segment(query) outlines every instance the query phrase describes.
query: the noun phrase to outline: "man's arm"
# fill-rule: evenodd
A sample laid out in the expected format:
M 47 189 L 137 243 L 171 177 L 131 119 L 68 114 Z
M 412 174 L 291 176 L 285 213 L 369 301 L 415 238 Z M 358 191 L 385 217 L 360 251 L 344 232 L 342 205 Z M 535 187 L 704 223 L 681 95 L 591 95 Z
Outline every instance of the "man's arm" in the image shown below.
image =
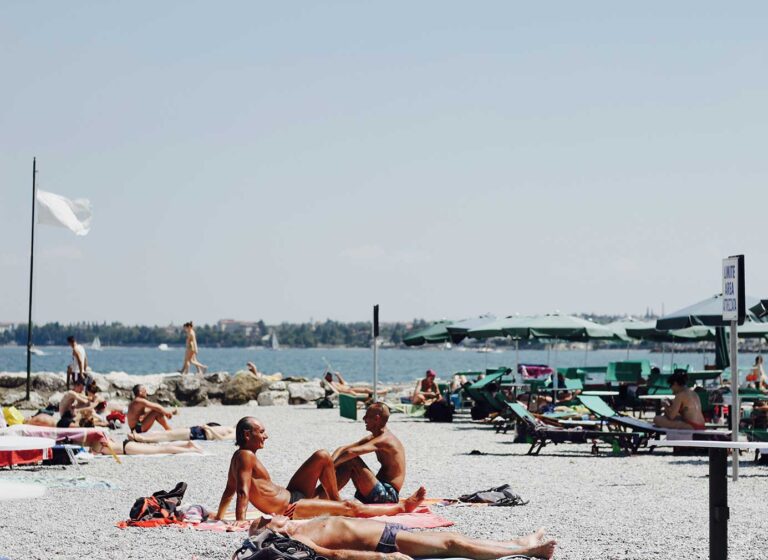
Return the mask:
M 236 485 L 232 482 L 231 478 L 228 474 L 227 484 L 220 500 L 220 502 L 215 518 L 220 520 L 224 517 L 231 502 L 232 498 L 235 494 L 236 490 Z
M 370 453 L 375 452 L 379 449 L 380 439 L 371 437 L 370 436 L 358 442 L 348 446 L 344 446 L 335 451 L 332 457 L 335 466 L 342 464 L 356 457 Z
M 246 517 L 246 512 L 249 501 L 249 493 L 252 477 L 252 473 L 256 462 L 256 458 L 254 454 L 249 452 L 245 452 L 240 454 L 236 463 L 236 521 L 244 521 Z
M 160 405 L 143 398 L 136 398 L 135 401 L 147 408 L 162 414 L 170 418 L 173 414 Z
M 385 553 L 369 551 L 364 551 L 337 549 L 329 549 L 318 545 L 308 538 L 302 535 L 294 535 L 290 537 L 302 543 L 313 549 L 319 555 L 332 560 L 413 560 L 408 556 L 399 552 L 389 553 Z
M 676 395 L 672 403 L 667 407 L 665 411 L 665 415 L 668 419 L 673 420 L 677 418 L 680 414 L 680 410 L 682 402 L 682 398 L 680 395 Z

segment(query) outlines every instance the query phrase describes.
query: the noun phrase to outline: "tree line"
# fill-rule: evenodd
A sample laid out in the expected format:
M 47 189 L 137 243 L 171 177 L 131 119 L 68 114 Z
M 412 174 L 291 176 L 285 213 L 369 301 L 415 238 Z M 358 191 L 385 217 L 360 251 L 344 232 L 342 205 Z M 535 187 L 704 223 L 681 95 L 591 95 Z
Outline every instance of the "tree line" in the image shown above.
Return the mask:
M 285 323 L 269 326 L 262 321 L 255 322 L 247 329 L 237 327 L 222 329 L 217 325 L 200 325 L 195 327 L 198 343 L 203 346 L 224 347 L 242 347 L 270 345 L 270 336 L 274 333 L 280 345 L 303 348 L 330 346 L 367 347 L 371 344 L 371 322 L 357 322 L 347 323 L 328 320 L 320 323 Z M 78 323 L 66 325 L 56 322 L 43 324 L 33 324 L 32 341 L 35 346 L 66 345 L 67 336 L 74 336 L 78 341 L 88 343 L 98 336 L 102 346 L 156 346 L 160 344 L 183 345 L 186 339 L 181 326 L 155 326 L 125 325 L 118 322 L 108 323 Z M 380 337 L 383 342 L 399 345 L 407 333 L 428 325 L 425 320 L 415 320 L 409 323 L 383 323 L 380 329 Z M 0 345 L 14 344 L 27 345 L 27 324 L 20 324 L 0 334 Z

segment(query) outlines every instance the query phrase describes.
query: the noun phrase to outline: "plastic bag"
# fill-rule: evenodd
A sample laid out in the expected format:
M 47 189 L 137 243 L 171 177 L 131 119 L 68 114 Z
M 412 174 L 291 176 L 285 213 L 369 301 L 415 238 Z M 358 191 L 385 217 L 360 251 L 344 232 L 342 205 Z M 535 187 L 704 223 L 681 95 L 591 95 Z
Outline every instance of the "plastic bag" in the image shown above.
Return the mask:
M 24 423 L 25 419 L 19 410 L 12 406 L 3 408 L 3 415 L 8 426 L 11 426 Z

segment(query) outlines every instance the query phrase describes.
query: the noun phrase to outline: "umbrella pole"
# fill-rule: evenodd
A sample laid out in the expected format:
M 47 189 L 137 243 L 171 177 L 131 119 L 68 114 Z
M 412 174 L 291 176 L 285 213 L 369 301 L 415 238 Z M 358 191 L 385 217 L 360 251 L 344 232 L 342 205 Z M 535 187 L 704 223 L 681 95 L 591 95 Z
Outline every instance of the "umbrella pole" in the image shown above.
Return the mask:
M 584 366 L 586 367 L 588 363 L 589 344 L 588 340 L 585 344 L 585 353 Z
M 730 358 L 731 378 L 731 405 L 732 441 L 738 441 L 739 437 L 740 407 L 738 390 L 739 384 L 738 355 L 738 344 L 737 321 L 731 321 L 730 328 L 730 346 L 731 354 Z M 732 453 L 732 473 L 733 481 L 737 481 L 739 472 L 739 450 L 734 449 Z
M 670 372 L 671 370 L 674 374 L 674 363 L 675 345 L 674 340 L 671 344 L 671 351 L 670 368 Z
M 626 359 L 629 360 L 630 348 L 630 344 L 631 344 L 628 340 L 627 344 Z
M 519 348 L 519 339 L 515 338 L 515 344 L 516 350 L 515 348 L 516 362 L 516 376 L 520 376 L 520 380 L 522 381 L 522 376 L 520 373 L 520 369 Z

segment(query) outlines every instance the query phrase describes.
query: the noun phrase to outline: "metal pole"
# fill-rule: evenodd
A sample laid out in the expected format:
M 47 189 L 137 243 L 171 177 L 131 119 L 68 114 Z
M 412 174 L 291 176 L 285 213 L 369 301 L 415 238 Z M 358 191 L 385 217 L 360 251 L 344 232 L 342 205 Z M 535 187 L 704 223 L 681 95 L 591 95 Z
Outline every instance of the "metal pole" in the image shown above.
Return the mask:
M 738 390 L 739 386 L 738 355 L 738 344 L 737 321 L 731 321 L 730 330 L 730 357 L 731 379 L 731 387 L 732 401 L 731 405 L 732 441 L 738 441 L 739 437 L 740 407 Z M 739 450 L 735 449 L 732 452 L 732 472 L 734 482 L 738 480 L 739 468 Z
M 519 339 L 515 339 L 516 352 L 515 350 L 516 360 L 516 378 L 519 378 L 521 382 L 522 380 L 522 376 L 520 373 L 520 369 L 519 348 Z
M 584 362 L 585 368 L 588 364 L 588 360 L 589 346 L 589 342 L 588 340 L 585 344 L 585 358 Z
M 728 523 L 729 513 L 727 495 L 727 449 L 710 448 L 709 453 L 709 499 L 710 503 L 709 536 L 710 560 L 727 560 L 728 554 Z
M 26 400 L 29 401 L 31 392 L 31 358 L 32 336 L 32 308 L 33 286 L 34 245 L 36 192 L 36 158 L 33 158 L 33 166 L 32 185 L 33 189 L 32 196 L 32 211 L 31 234 L 30 267 L 29 290 L 28 322 L 27 351 L 27 360 L 26 364 L 27 368 L 26 385 Z
M 377 386 L 378 376 L 378 344 L 377 344 L 379 333 L 379 306 L 374 304 L 373 313 L 372 335 L 373 345 L 373 389 L 372 402 L 377 402 L 378 400 Z

